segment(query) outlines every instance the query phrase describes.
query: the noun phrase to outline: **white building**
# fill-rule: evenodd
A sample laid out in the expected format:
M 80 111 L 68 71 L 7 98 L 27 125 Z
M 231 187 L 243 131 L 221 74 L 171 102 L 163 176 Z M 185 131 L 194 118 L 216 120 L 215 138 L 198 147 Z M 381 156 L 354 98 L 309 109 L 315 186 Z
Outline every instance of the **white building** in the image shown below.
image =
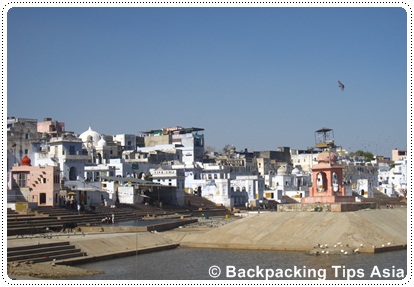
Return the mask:
M 271 184 L 267 190 L 265 190 L 264 194 L 264 198 L 278 201 L 280 203 L 284 203 L 283 196 L 288 196 L 300 203 L 301 198 L 308 196 L 309 192 L 309 188 L 311 185 L 311 175 L 302 171 L 297 167 L 290 172 L 288 166 L 284 165 L 277 170 L 277 174 L 273 176 L 271 180 Z
M 366 198 L 370 198 L 373 197 L 373 189 L 368 179 L 357 179 L 355 192 L 359 195 Z
M 177 187 L 176 188 L 175 198 L 172 198 L 173 205 L 184 206 L 184 198 L 185 180 L 184 171 L 182 170 L 163 167 L 158 167 L 160 168 L 150 170 L 153 180 L 153 182 L 165 185 Z
M 148 148 L 156 146 L 168 145 L 172 145 L 173 148 L 181 151 L 182 157 L 181 161 L 185 163 L 201 162 L 203 158 L 204 152 L 204 137 L 203 133 L 204 129 L 198 128 L 168 127 L 170 128 L 166 128 L 144 132 L 145 135 L 144 140 L 145 144 L 145 148 Z M 145 151 L 140 148 L 139 150 Z
M 404 196 L 404 191 L 407 192 L 407 160 L 405 157 L 404 159 L 398 160 L 394 162 L 394 167 L 391 167 L 386 164 L 382 164 L 379 168 L 378 181 L 378 185 L 377 189 L 383 193 L 389 196 Z
M 39 135 L 37 131 L 37 120 L 35 119 L 22 118 L 8 117 L 7 120 L 7 172 L 11 169 L 14 164 L 20 164 L 23 158 L 27 155 L 33 154 L 32 147 L 32 141 L 35 141 L 39 139 Z M 29 157 L 33 158 L 32 156 Z
M 201 133 L 204 129 L 194 128 L 186 129 L 175 131 L 172 136 L 172 140 L 175 145 L 177 149 L 182 151 L 182 162 L 187 163 L 192 163 L 198 161 L 202 161 L 204 152 L 204 135 Z
M 399 160 L 394 162 L 395 166 L 391 169 L 392 174 L 391 175 L 391 181 L 398 194 L 401 189 L 407 189 L 407 158 L 403 158 L 405 159 Z
M 132 204 L 143 203 L 144 201 L 144 197 L 140 194 L 138 188 L 137 190 L 134 186 L 128 185 L 130 186 L 119 186 L 118 189 L 118 198 L 120 203 L 127 204 Z
M 100 183 L 96 183 L 87 181 L 86 172 L 87 166 L 89 166 L 91 161 L 90 157 L 86 154 L 82 148 L 82 141 L 72 134 L 64 134 L 60 137 L 55 137 L 47 140 L 45 139 L 39 142 L 33 142 L 34 158 L 35 164 L 44 166 L 47 165 L 54 165 L 59 166 L 61 172 L 60 176 L 61 182 L 61 195 L 66 196 L 71 192 L 73 192 L 77 201 L 78 201 L 83 205 L 94 205 L 99 203 L 100 201 L 101 190 Z
M 234 207 L 234 200 L 231 196 L 230 185 L 230 179 L 215 179 L 209 180 L 203 179 L 201 180 L 194 180 L 195 183 L 197 183 L 199 189 L 198 192 L 201 192 L 201 196 L 202 196 L 219 205 L 222 205 L 228 207 Z
M 312 171 L 312 167 L 316 164 L 318 163 L 317 159 L 319 152 L 317 151 L 308 151 L 310 150 L 303 151 L 295 150 L 291 150 L 291 162 L 293 166 L 300 166 L 300 169 L 305 173 L 311 173 Z
M 84 167 L 89 161 L 88 155 L 84 154 L 82 150 L 82 141 L 70 134 L 68 135 L 63 135 L 62 137 L 52 138 L 46 142 L 33 142 L 33 149 L 34 153 L 33 156 L 35 165 L 59 165 L 61 172 L 61 179 L 65 181 L 67 180 L 71 181 L 84 180 Z
M 195 163 L 191 164 L 174 165 L 174 168 L 180 168 L 184 170 L 185 180 L 185 192 L 192 194 L 197 194 L 202 196 L 217 204 L 226 206 L 227 207 L 231 207 L 235 205 L 231 198 L 230 191 L 230 176 L 229 171 L 226 167 L 213 164 L 208 164 Z
M 104 136 L 93 130 L 89 126 L 88 130 L 79 135 L 79 137 L 83 143 L 83 147 L 87 152 L 90 158 L 92 163 L 101 164 L 106 164 L 109 160 L 114 158 L 118 158 L 118 146 L 113 141 L 112 136 Z
M 198 181 L 196 181 L 201 179 L 201 175 L 203 171 L 203 165 L 204 164 L 195 162 L 196 163 L 186 164 L 183 163 L 171 165 L 171 169 L 182 170 L 184 174 L 184 189 L 185 193 L 192 194 L 193 194 L 197 193 L 198 187 Z
M 119 146 L 120 146 L 123 151 L 126 150 L 136 150 L 137 144 L 136 139 L 136 135 L 130 134 L 118 134 L 113 136 L 113 141 Z
M 198 194 L 219 205 L 225 206 L 229 208 L 236 206 L 244 206 L 247 201 L 253 206 L 258 206 L 259 201 L 263 198 L 263 191 L 265 186 L 263 178 L 257 175 L 237 175 L 233 180 L 231 177 L 231 167 L 209 163 L 209 164 L 185 166 L 185 187 L 187 193 Z
M 373 194 L 374 190 L 378 185 L 378 165 L 370 162 L 369 163 L 363 162 L 352 162 L 343 160 L 341 161 L 343 168 L 343 178 L 345 189 L 345 193 L 349 196 L 353 194 L 363 195 L 371 197 Z
M 112 206 L 118 203 L 125 204 L 132 204 L 143 203 L 145 197 L 144 190 L 149 188 L 143 188 L 135 181 L 145 182 L 140 180 L 129 177 L 105 177 L 101 183 L 102 189 L 101 204 L 108 206 Z
M 257 175 L 252 175 L 248 176 L 237 176 L 235 180 L 231 180 L 231 198 L 234 198 L 234 206 L 244 206 L 247 201 L 251 206 L 255 207 L 259 206 L 260 201 L 264 198 L 264 194 L 265 186 L 264 178 Z
M 183 162 L 182 150 L 177 149 L 174 144 L 167 144 L 163 145 L 158 145 L 146 147 L 138 147 L 136 153 L 130 152 L 126 152 L 124 156 L 129 156 L 129 159 L 136 159 L 142 162 L 147 162 L 155 164 L 162 164 L 168 163 L 172 164 L 179 163 Z

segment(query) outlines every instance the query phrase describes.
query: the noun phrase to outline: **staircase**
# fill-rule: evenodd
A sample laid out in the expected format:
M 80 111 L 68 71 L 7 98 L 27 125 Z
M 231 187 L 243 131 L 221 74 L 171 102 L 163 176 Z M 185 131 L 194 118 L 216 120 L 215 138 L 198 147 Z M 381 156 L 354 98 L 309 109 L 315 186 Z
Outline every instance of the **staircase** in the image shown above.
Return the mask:
M 52 261 L 85 256 L 86 254 L 79 249 L 76 248 L 68 242 L 58 242 L 54 243 L 51 243 L 34 245 L 14 247 L 7 249 L 7 262 L 22 262 L 29 261 L 33 263 L 48 262 Z
M 205 215 L 216 216 L 220 216 L 228 214 L 229 212 L 225 206 L 219 205 L 211 201 L 206 198 L 196 195 L 189 194 L 185 194 L 185 207 L 190 210 L 193 215 L 196 216 Z
M 16 236 L 43 234 L 52 231 L 60 231 L 65 223 L 76 223 L 79 227 L 83 226 L 98 225 L 102 224 L 101 220 L 106 216 L 111 216 L 111 214 L 115 214 L 115 220 L 119 222 L 137 219 L 135 213 L 130 209 L 103 209 L 96 213 L 88 212 L 78 214 L 77 211 L 65 208 L 57 207 L 39 207 L 34 214 L 29 215 L 23 214 L 19 214 L 12 210 L 8 210 L 7 215 L 7 236 Z
M 389 204 L 394 205 L 403 205 L 407 204 L 403 202 L 402 199 L 403 198 L 395 197 L 390 197 L 387 195 L 379 191 L 374 189 L 373 193 L 373 197 L 369 198 L 366 198 L 362 197 L 361 200 L 363 202 L 375 202 L 380 204 L 381 205 L 385 205 Z

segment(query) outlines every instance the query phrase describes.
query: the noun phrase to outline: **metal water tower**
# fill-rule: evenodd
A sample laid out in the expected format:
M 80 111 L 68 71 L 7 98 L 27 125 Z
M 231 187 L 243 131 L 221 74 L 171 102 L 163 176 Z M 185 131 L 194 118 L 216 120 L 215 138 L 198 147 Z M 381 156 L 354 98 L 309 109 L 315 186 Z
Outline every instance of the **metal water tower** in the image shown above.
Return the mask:
M 334 134 L 332 129 L 326 128 L 322 128 L 322 129 L 315 131 L 315 139 L 316 147 L 319 148 L 331 148 L 335 147 L 334 142 Z

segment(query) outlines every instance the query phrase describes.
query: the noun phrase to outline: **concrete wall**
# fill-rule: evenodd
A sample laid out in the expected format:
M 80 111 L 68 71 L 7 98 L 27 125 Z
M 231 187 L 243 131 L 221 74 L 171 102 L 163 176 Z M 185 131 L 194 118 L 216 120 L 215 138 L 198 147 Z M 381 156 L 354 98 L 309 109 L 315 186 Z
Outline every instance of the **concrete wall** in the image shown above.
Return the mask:
M 364 209 L 377 209 L 380 207 L 375 203 L 310 203 L 306 204 L 279 204 L 277 207 L 277 211 L 282 212 L 296 212 L 300 211 L 311 212 L 343 212 L 356 211 Z
M 158 136 L 148 136 L 144 138 L 145 143 L 145 147 L 148 147 L 160 145 L 164 145 L 171 144 L 172 142 L 172 136 L 170 135 L 162 135 Z

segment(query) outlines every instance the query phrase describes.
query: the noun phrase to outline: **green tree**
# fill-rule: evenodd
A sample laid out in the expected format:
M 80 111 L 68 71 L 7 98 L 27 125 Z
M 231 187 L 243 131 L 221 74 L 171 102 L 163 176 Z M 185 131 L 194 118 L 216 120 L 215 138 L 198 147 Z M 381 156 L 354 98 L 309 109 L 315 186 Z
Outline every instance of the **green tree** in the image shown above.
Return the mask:
M 355 152 L 350 153 L 351 156 L 355 156 L 362 157 L 364 158 L 366 162 L 369 162 L 373 160 L 375 156 L 374 155 L 374 154 L 368 151 L 358 150 Z

